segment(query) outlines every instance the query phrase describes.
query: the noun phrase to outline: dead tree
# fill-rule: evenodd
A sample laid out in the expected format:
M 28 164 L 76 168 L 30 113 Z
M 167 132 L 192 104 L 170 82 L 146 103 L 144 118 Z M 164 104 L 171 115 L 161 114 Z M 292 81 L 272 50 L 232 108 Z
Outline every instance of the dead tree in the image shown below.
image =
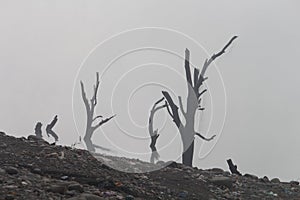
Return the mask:
M 41 122 L 37 122 L 36 126 L 35 127 L 35 134 L 38 138 L 42 138 L 42 128 L 41 130 L 42 126 L 42 123 Z
M 154 116 L 155 112 L 167 106 L 166 104 L 159 106 L 157 105 L 160 103 L 165 99 L 163 98 L 162 98 L 156 102 L 155 103 L 152 108 L 150 112 L 148 127 L 149 133 L 151 137 L 151 142 L 150 147 L 152 151 L 150 161 L 152 163 L 154 163 L 154 161 L 159 159 L 159 154 L 156 148 L 156 142 L 159 136 L 158 131 L 158 129 L 155 129 L 154 131 L 153 124 L 154 120 Z
M 58 135 L 52 130 L 55 125 L 56 124 L 58 120 L 58 116 L 56 115 L 51 122 L 51 123 L 46 126 L 46 131 L 48 138 L 50 134 L 55 140 L 54 144 L 55 143 L 58 141 Z
M 241 176 L 242 175 L 237 169 L 237 165 L 234 165 L 231 159 L 229 159 L 228 158 L 227 163 L 232 174 L 236 174 Z
M 86 145 L 88 150 L 95 153 L 95 149 L 100 147 L 98 145 L 94 145 L 92 141 L 92 137 L 95 130 L 115 117 L 115 115 L 109 117 L 101 120 L 101 121 L 96 123 L 96 122 L 99 118 L 103 118 L 103 116 L 99 115 L 95 116 L 94 114 L 96 105 L 97 105 L 97 95 L 99 87 L 100 82 L 99 79 L 99 74 L 97 71 L 96 76 L 96 82 L 93 88 L 93 95 L 91 99 L 89 100 L 87 99 L 86 94 L 84 87 L 84 85 L 82 81 L 80 82 L 81 86 L 82 97 L 83 99 L 86 110 L 87 117 L 86 122 L 86 127 L 85 134 L 83 139 Z
M 186 78 L 187 88 L 188 92 L 186 106 L 186 110 L 184 108 L 181 96 L 178 96 L 179 107 L 175 104 L 173 100 L 167 91 L 161 91 L 166 100 L 168 105 L 167 108 L 169 114 L 173 120 L 173 121 L 179 130 L 183 144 L 182 163 L 189 166 L 192 166 L 193 159 L 194 145 L 194 137 L 195 135 L 207 141 L 212 140 L 215 136 L 215 135 L 210 138 L 206 138 L 199 133 L 196 132 L 194 128 L 195 120 L 195 115 L 197 110 L 205 110 L 200 106 L 201 101 L 201 97 L 207 90 L 205 89 L 201 91 L 200 89 L 207 77 L 205 77 L 205 73 L 209 66 L 214 60 L 220 56 L 225 53 L 225 51 L 230 45 L 238 36 L 234 36 L 224 47 L 219 53 L 213 54 L 210 58 L 205 60 L 201 72 L 198 68 L 194 68 L 193 73 L 193 81 L 192 79 L 190 63 L 190 53 L 188 49 L 186 49 L 185 54 L 185 63 L 184 63 Z M 182 114 L 185 119 L 185 124 L 183 124 L 179 114 L 178 110 L 179 108 Z

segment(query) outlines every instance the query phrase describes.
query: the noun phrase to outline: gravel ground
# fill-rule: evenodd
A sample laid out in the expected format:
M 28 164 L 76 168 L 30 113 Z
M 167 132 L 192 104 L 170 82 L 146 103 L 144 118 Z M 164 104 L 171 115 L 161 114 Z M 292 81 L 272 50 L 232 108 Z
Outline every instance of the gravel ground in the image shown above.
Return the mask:
M 295 181 L 287 182 L 282 182 L 278 179 L 274 179 L 270 180 L 266 177 L 260 178 L 254 175 L 246 174 L 242 176 L 233 175 L 226 171 L 217 168 L 206 170 L 188 167 L 174 162 L 166 163 L 170 165 L 154 172 L 144 173 L 126 173 L 115 170 L 107 166 L 103 160 L 112 160 L 118 164 L 131 163 L 130 171 L 138 172 L 146 167 L 152 168 L 152 164 L 133 159 L 113 157 L 97 154 L 92 155 L 88 151 L 53 145 L 49 145 L 48 143 L 33 136 L 18 138 L 13 137 L 0 132 L 0 200 L 11 200 L 15 199 L 34 200 L 54 200 L 59 199 L 82 200 L 121 199 L 129 200 L 150 199 L 211 199 L 209 200 L 229 199 L 300 199 L 299 183 Z

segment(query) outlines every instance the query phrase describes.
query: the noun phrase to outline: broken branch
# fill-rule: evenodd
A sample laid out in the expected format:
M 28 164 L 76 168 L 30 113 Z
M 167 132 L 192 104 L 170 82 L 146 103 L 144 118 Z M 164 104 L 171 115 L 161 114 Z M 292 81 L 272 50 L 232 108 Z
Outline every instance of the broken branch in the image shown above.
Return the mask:
M 215 139 L 213 138 L 217 135 L 214 135 L 209 138 L 207 138 L 201 135 L 200 133 L 196 132 L 195 134 L 198 136 L 202 139 L 206 141 L 211 141 L 209 140 Z

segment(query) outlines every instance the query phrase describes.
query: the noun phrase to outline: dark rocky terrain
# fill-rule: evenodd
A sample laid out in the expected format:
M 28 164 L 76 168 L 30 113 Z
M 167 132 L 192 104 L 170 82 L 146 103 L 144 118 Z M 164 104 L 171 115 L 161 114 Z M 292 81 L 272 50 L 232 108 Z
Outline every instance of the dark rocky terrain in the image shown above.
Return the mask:
M 171 162 L 169 166 L 153 172 L 147 173 L 125 173 L 112 169 L 104 164 L 101 160 L 106 159 L 105 156 L 97 155 L 98 160 L 88 152 L 83 150 L 73 149 L 69 147 L 50 145 L 45 141 L 38 139 L 34 136 L 27 138 L 16 138 L 0 132 L 0 200 L 20 199 L 33 200 L 44 199 L 54 200 L 59 199 L 82 200 L 121 199 L 129 200 L 148 199 L 231 199 L 300 199 L 300 190 L 299 183 L 295 181 L 289 182 L 281 182 L 277 179 L 270 180 L 266 177 L 261 178 L 247 174 L 243 176 L 233 175 L 221 169 L 216 169 L 203 170 L 184 166 L 175 162 Z M 139 161 L 122 158 L 112 158 L 106 157 L 110 159 L 120 160 L 120 162 L 136 162 L 133 167 L 138 171 Z

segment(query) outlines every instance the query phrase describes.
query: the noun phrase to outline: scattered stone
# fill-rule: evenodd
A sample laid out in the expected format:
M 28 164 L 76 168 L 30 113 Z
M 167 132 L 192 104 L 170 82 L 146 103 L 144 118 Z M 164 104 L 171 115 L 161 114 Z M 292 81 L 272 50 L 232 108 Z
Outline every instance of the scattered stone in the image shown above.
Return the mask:
M 27 182 L 23 181 L 20 183 L 24 186 L 27 186 L 29 184 Z
M 7 172 L 4 170 L 5 169 L 0 168 L 0 174 L 3 174 Z
M 173 161 L 169 161 L 168 163 L 167 161 L 167 166 L 171 168 L 178 168 L 179 166 L 177 165 L 179 164 Z
M 5 200 L 14 200 L 16 198 L 12 195 L 9 194 L 5 196 Z
M 67 180 L 69 177 L 67 176 L 63 176 L 59 179 L 63 180 Z
M 62 199 L 78 200 L 129 199 L 139 200 L 146 199 L 158 199 L 162 200 L 167 199 L 173 200 L 180 199 L 184 200 L 193 199 L 208 199 L 212 200 L 225 199 L 300 199 L 300 189 L 298 181 L 292 181 L 288 183 L 282 183 L 279 179 L 271 181 L 266 177 L 258 179 L 253 175 L 238 176 L 218 168 L 210 169 L 199 169 L 185 166 L 181 164 L 173 162 L 161 162 L 172 165 L 156 171 L 137 174 L 125 173 L 115 170 L 114 167 L 105 167 L 101 159 L 110 164 L 117 160 L 119 166 L 126 166 L 130 163 L 128 167 L 129 171 L 141 171 L 141 164 L 146 164 L 146 167 L 160 167 L 156 164 L 144 163 L 141 160 L 116 157 L 88 152 L 83 150 L 67 148 L 58 145 L 52 146 L 42 142 L 36 142 L 32 140 L 17 139 L 13 137 L 0 134 L 0 145 L 5 144 L 7 148 L 0 148 L 0 200 L 12 199 L 16 200 L 27 199 L 47 199 L 51 200 Z M 10 166 L 18 170 L 17 175 L 11 175 L 6 171 Z M 58 158 L 63 156 L 63 160 Z
M 225 171 L 223 169 L 217 168 L 212 168 L 211 171 L 217 173 L 223 173 Z
M 125 200 L 134 200 L 134 197 L 131 195 L 127 195 L 125 198 Z
M 258 176 L 250 174 L 246 174 L 243 176 L 249 178 L 254 179 L 258 179 Z
M 270 181 L 273 183 L 280 183 L 280 179 L 278 178 L 274 178 Z
M 3 143 L 0 143 L 0 148 L 7 148 L 8 147 L 7 144 Z
M 18 174 L 18 169 L 17 169 L 13 167 L 7 167 L 5 170 L 7 173 L 11 175 Z
M 157 161 L 156 164 L 159 165 L 165 165 L 165 162 L 160 160 L 161 161 Z
M 290 181 L 290 184 L 293 186 L 298 186 L 299 184 L 299 182 L 297 181 Z
M 211 184 L 212 183 L 219 186 L 224 186 L 230 189 L 231 187 L 232 189 L 233 184 L 233 180 L 231 178 L 222 176 L 217 176 L 210 179 Z
M 269 182 L 269 178 L 266 176 L 265 176 L 259 180 L 261 180 L 261 181 L 266 183 Z
M 187 198 L 188 194 L 188 192 L 186 191 L 182 191 L 178 193 L 178 197 L 181 198 Z
M 279 196 L 275 193 L 271 191 L 268 193 L 268 194 L 272 196 L 276 197 Z
M 85 193 L 82 194 L 76 197 L 69 198 L 66 200 L 104 200 L 104 198 L 91 194 Z
M 19 187 L 15 185 L 14 185 L 5 185 L 1 188 L 10 189 L 15 189 Z
M 82 187 L 83 186 L 77 183 L 73 184 L 71 184 L 68 186 L 68 190 L 73 190 L 81 193 L 84 192 L 84 188 Z
M 46 189 L 48 190 L 46 191 L 50 192 L 64 194 L 67 190 L 66 186 L 61 184 L 60 185 L 56 184 L 58 185 L 52 185 Z
M 30 135 L 26 138 L 29 140 L 34 141 L 38 141 L 43 140 L 43 139 L 34 135 Z

